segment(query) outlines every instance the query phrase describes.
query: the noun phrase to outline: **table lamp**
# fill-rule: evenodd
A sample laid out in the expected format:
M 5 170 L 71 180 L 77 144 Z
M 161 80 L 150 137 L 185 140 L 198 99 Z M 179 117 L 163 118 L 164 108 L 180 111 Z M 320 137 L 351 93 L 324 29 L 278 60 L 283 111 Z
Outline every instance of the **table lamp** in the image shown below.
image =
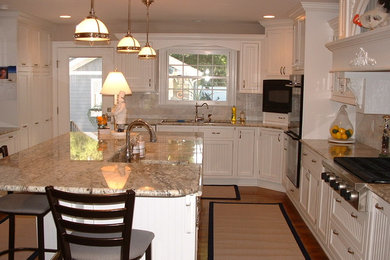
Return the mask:
M 115 71 L 109 73 L 103 85 L 102 89 L 100 93 L 103 95 L 114 95 L 114 107 L 112 110 L 112 114 L 114 118 L 114 130 L 118 132 L 118 124 L 120 127 L 121 132 L 126 122 L 126 106 L 125 102 L 124 95 L 128 95 L 133 94 L 124 76 L 121 72 Z

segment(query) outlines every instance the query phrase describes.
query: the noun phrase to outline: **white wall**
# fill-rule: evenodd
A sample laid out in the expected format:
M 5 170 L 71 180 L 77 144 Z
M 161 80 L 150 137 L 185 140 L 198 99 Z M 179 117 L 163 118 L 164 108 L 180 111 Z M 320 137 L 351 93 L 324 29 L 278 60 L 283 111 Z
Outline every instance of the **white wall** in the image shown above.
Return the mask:
M 303 125 L 303 130 L 302 134 L 304 139 L 327 139 L 329 136 L 329 128 L 331 123 L 334 119 L 339 107 L 334 102 L 330 101 L 331 91 L 330 86 L 331 80 L 329 72 L 332 64 L 332 54 L 325 46 L 326 43 L 332 41 L 333 32 L 328 23 L 328 21 L 338 16 L 338 4 L 332 3 L 302 2 L 302 5 L 305 10 L 306 15 L 305 32 L 305 63 L 304 102 Z

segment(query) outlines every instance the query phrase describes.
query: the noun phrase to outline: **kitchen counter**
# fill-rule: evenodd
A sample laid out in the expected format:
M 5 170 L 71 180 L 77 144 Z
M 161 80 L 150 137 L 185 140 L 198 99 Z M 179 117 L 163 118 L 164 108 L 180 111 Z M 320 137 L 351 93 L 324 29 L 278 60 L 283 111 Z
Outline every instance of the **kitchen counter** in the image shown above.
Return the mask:
M 145 136 L 146 153 L 145 158 L 129 163 L 118 163 L 109 161 L 125 144 L 125 139 L 111 139 L 98 141 L 96 133 L 89 133 L 73 132 L 55 138 L 22 151 L 0 160 L 0 190 L 17 191 L 44 192 L 45 186 L 51 185 L 62 190 L 83 193 L 109 193 L 123 191 L 127 189 L 134 189 L 137 196 L 178 197 L 193 194 L 201 193 L 202 135 L 195 133 L 158 133 L 156 143 L 150 143 Z
M 326 140 L 312 140 L 306 139 L 301 142 L 306 145 L 326 159 L 328 164 L 332 165 L 332 167 L 340 167 L 333 162 L 333 158 L 336 156 L 357 157 L 378 157 L 380 151 L 375 149 L 371 147 L 360 143 L 348 144 L 343 144 L 331 143 Z M 383 199 L 389 203 L 390 203 L 390 184 L 367 184 L 368 189 L 369 189 Z
M 6 134 L 20 130 L 18 129 L 20 128 L 13 127 L 0 127 L 0 136 Z

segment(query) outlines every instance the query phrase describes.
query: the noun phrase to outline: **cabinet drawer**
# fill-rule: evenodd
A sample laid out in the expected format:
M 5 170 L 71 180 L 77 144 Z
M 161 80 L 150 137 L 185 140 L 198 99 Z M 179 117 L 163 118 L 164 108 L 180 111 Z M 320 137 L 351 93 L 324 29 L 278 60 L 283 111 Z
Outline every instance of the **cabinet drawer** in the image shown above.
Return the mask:
M 199 127 L 199 131 L 204 133 L 204 138 L 221 139 L 233 139 L 234 137 L 234 128 L 230 127 L 226 128 L 216 127 L 208 128 Z
M 363 252 L 364 246 L 364 240 L 366 236 L 368 220 L 368 213 L 364 212 L 360 212 L 354 209 L 348 202 L 343 199 L 340 195 L 333 191 L 332 194 L 331 214 L 330 218 L 332 222 L 337 223 L 345 234 L 353 241 L 355 247 L 360 250 L 360 253 Z
M 294 203 L 298 203 L 299 199 L 299 189 L 295 187 L 291 181 L 286 177 L 286 191 L 290 198 Z
M 310 170 L 311 174 L 315 174 L 317 178 L 320 178 L 320 174 L 322 171 L 322 157 L 310 149 L 305 145 L 303 145 L 302 152 L 302 166 L 307 169 Z
M 344 260 L 348 260 L 363 259 L 361 255 L 351 242 L 348 241 L 347 236 L 338 225 L 332 222 L 330 224 L 330 232 L 329 247 L 333 254 L 337 259 Z

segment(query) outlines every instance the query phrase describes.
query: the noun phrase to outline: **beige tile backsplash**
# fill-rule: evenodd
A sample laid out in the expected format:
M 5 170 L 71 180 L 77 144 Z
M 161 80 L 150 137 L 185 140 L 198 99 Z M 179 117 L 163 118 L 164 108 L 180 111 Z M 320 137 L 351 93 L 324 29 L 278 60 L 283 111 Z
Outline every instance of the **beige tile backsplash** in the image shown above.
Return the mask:
M 372 147 L 378 150 L 382 149 L 381 148 L 381 139 L 383 131 L 383 115 L 373 114 L 365 114 L 357 113 L 356 118 L 356 140 L 362 143 Z
M 157 93 L 134 93 L 130 96 L 126 96 L 127 114 L 128 118 L 134 118 L 138 117 L 146 119 L 193 119 L 195 115 L 195 107 L 192 105 L 187 106 L 167 105 L 158 105 L 159 97 Z M 236 94 L 236 100 L 237 114 L 244 111 L 248 120 L 262 120 L 262 95 L 258 94 Z M 209 106 L 209 110 L 204 107 L 199 109 L 199 115 L 203 114 L 206 119 L 208 114 L 212 114 L 212 120 L 230 120 L 231 116 L 231 106 Z

